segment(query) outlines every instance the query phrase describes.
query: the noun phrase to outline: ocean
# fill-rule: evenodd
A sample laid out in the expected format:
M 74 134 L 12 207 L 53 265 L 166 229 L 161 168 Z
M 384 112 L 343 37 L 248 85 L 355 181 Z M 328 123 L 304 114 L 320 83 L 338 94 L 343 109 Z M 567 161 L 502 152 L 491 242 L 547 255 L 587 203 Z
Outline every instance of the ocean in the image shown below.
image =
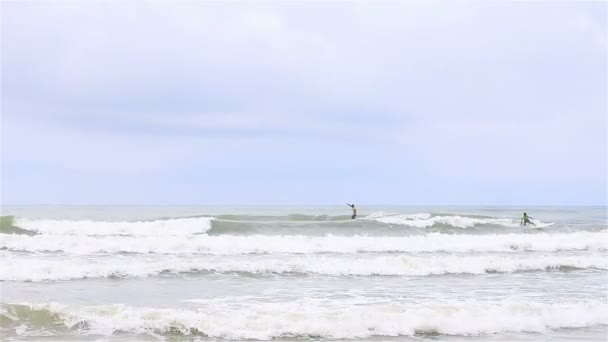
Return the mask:
M 607 207 L 445 207 L 358 206 L 359 217 L 352 221 L 350 207 L 330 206 L 3 206 L 0 221 L 0 340 L 5 341 L 168 341 L 247 340 L 310 341 L 349 340 L 398 341 L 605 341 L 608 337 L 608 230 Z M 518 221 L 525 210 L 535 219 L 537 227 L 521 227 Z

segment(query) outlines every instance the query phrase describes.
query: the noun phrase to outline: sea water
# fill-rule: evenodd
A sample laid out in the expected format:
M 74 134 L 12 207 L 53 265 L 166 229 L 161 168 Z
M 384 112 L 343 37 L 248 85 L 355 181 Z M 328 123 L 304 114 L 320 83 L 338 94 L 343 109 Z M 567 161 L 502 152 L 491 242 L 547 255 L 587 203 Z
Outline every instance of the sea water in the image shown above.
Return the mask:
M 338 339 L 388 341 L 450 340 L 539 341 L 606 340 L 608 328 L 608 229 L 606 207 L 418 207 L 358 206 L 359 218 L 352 220 L 347 206 L 289 206 L 271 207 L 235 206 L 3 206 L 0 221 L 0 337 L 3 341 L 58 340 L 334 340 Z M 537 228 L 518 224 L 524 210 L 536 219 Z

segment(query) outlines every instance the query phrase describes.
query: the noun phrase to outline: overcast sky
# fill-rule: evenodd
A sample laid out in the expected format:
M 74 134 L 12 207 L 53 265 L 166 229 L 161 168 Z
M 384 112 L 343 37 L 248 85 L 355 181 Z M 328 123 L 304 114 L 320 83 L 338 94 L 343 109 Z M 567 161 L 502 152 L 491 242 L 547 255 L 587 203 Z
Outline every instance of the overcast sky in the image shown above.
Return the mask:
M 578 1 L 384 2 L 323 2 L 65 1 L 1 1 L 2 133 L 1 195 L 3 204 L 340 204 L 346 201 L 365 204 L 474 204 L 483 205 L 564 204 L 607 205 L 607 3 Z

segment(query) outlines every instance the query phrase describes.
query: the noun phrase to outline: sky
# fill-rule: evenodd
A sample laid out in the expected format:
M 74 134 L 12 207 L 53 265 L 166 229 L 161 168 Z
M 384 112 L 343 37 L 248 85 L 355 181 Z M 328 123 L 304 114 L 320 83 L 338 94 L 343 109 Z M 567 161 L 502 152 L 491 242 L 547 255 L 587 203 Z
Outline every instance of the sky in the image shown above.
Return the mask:
M 462 1 L 458 2 L 408 1 L 250 1 L 244 2 L 150 1 L 5 1 L 0 3 L 1 35 L 1 202 L 5 204 L 320 204 L 489 205 L 607 205 L 607 1 Z

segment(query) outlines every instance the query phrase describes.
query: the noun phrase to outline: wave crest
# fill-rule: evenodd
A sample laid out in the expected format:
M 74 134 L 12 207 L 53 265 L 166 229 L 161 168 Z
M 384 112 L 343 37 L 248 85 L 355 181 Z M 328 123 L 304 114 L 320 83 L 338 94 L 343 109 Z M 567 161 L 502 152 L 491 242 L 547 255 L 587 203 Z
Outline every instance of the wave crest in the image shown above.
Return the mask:
M 608 305 L 605 300 L 590 300 L 572 303 L 554 303 L 506 301 L 492 302 L 413 303 L 405 301 L 382 301 L 358 303 L 356 298 L 338 302 L 321 299 L 306 298 L 291 302 L 261 303 L 242 305 L 238 302 L 220 302 L 209 300 L 199 300 L 195 309 L 185 309 L 133 307 L 120 304 L 93 306 L 80 306 L 55 303 L 33 304 L 2 304 L 2 315 L 10 318 L 10 328 L 15 330 L 20 326 L 22 335 L 35 336 L 41 333 L 37 326 L 32 326 L 35 317 L 44 317 L 46 330 L 75 331 L 82 335 L 97 335 L 110 336 L 116 333 L 134 333 L 194 335 L 233 340 L 245 339 L 268 340 L 279 338 L 307 337 L 337 339 L 368 338 L 374 336 L 409 336 L 429 334 L 462 335 L 468 336 L 506 332 L 545 332 L 550 329 L 586 327 L 608 323 Z
M 436 256 L 424 257 L 420 256 L 384 255 L 369 257 L 329 256 L 280 256 L 261 256 L 207 257 L 188 258 L 170 257 L 118 257 L 95 259 L 80 259 L 74 258 L 46 259 L 35 257 L 22 258 L 0 264 L 0 280 L 25 281 L 67 280 L 89 278 L 119 277 L 121 278 L 154 276 L 163 273 L 180 273 L 203 272 L 256 274 L 262 275 L 279 274 L 323 275 L 334 276 L 422 276 L 452 274 L 476 274 L 578 269 L 608 269 L 608 260 L 602 255 L 571 256 L 533 255 L 525 257 L 501 256 L 492 255 L 484 256 Z
M 35 219 L 19 218 L 14 219 L 13 225 L 20 228 L 31 232 L 55 235 L 121 235 L 144 236 L 168 236 L 201 234 L 206 232 L 211 229 L 211 223 L 214 218 L 210 217 L 180 218 L 163 220 L 129 222 L 131 221 L 101 221 L 83 220 L 79 221 L 63 220 Z
M 82 255 L 101 253 L 145 253 L 178 255 L 195 254 L 227 255 L 242 254 L 263 254 L 286 253 L 290 254 L 392 252 L 420 253 L 431 252 L 511 252 L 534 251 L 552 252 L 571 250 L 586 250 L 603 251 L 608 250 L 608 230 L 598 232 L 582 232 L 551 234 L 543 233 L 531 234 L 471 235 L 456 235 L 433 233 L 424 235 L 384 237 L 362 236 L 317 236 L 289 235 L 282 236 L 256 235 L 242 235 L 148 236 L 58 236 L 45 234 L 32 236 L 0 234 L 0 249 L 27 252 L 59 252 Z
M 430 214 L 415 214 L 413 215 L 395 215 L 374 217 L 368 218 L 383 223 L 401 225 L 419 228 L 427 228 L 435 226 L 448 226 L 458 228 L 469 228 L 481 225 L 494 225 L 508 227 L 518 227 L 519 223 L 515 222 L 511 219 L 499 218 L 484 218 L 453 215 L 455 216 L 433 216 Z

